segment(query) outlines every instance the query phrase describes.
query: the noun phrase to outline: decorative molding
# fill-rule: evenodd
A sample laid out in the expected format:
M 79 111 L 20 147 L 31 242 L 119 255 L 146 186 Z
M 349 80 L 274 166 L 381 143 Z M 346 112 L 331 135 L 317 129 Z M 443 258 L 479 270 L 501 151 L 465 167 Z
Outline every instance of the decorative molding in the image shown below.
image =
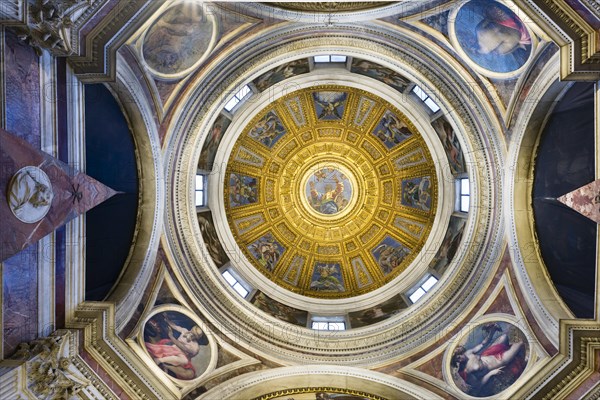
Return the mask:
M 573 391 L 582 385 L 592 374 L 596 373 L 600 367 L 600 326 L 596 320 L 561 320 L 561 333 L 560 354 L 548 362 L 538 375 L 541 379 L 535 383 L 526 385 L 514 394 L 514 398 L 532 398 L 550 400 L 569 398 Z
M 199 400 L 211 400 L 217 398 L 229 400 L 267 398 L 275 392 L 288 390 L 290 388 L 310 387 L 319 388 L 343 388 L 348 391 L 353 391 L 377 394 L 378 397 L 390 399 L 406 399 L 438 400 L 442 398 L 436 394 L 407 381 L 365 369 L 335 365 L 301 365 L 297 366 L 277 368 L 240 375 L 217 386 L 197 398 Z M 367 398 L 378 398 L 372 395 Z
M 84 363 L 78 355 L 79 346 L 78 333 L 67 330 L 60 330 L 47 337 L 40 338 L 28 343 L 21 343 L 11 359 L 0 362 L 0 366 L 5 372 L 0 379 L 3 398 L 32 398 L 52 400 L 57 399 L 118 399 L 114 392 L 100 380 L 98 376 Z
M 600 30 L 595 29 L 587 22 L 564 0 L 517 0 L 516 4 L 547 34 L 559 45 L 561 56 L 560 75 L 562 80 L 595 81 L 600 79 Z M 600 13 L 597 4 L 592 7 L 593 1 L 586 3 L 590 12 L 595 12 L 600 21 Z
M 72 321 L 68 324 L 69 328 L 83 330 L 83 346 L 81 350 L 87 352 L 92 359 L 96 362 L 98 367 L 106 371 L 115 384 L 119 386 L 130 398 L 144 400 L 173 398 L 173 393 L 163 386 L 161 382 L 157 381 L 147 366 L 115 332 L 115 307 L 110 303 L 81 303 Z
M 27 13 L 27 8 L 28 2 L 25 0 L 4 0 L 0 9 L 0 25 L 5 24 L 22 24 L 26 23 Z
M 113 81 L 116 76 L 116 65 L 117 51 L 162 5 L 165 0 L 103 0 L 112 7 L 89 32 L 79 46 L 79 54 L 69 57 L 69 62 L 82 82 L 90 82 Z

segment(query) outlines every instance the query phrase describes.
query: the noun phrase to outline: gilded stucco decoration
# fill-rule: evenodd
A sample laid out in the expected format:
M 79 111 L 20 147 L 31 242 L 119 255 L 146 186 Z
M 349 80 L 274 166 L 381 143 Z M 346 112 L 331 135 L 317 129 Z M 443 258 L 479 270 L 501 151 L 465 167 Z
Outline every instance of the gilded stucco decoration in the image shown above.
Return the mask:
M 273 102 L 258 114 L 246 127 L 232 149 L 225 175 L 224 201 L 229 224 L 235 238 L 246 257 L 259 271 L 279 285 L 296 293 L 319 298 L 345 298 L 369 292 L 382 286 L 406 270 L 421 250 L 433 225 L 438 197 L 438 184 L 431 155 L 424 140 L 414 126 L 399 110 L 380 98 L 359 89 L 330 85 L 300 90 Z M 248 223 L 257 213 L 265 217 L 253 223 Z
M 266 3 L 269 5 L 273 5 L 281 8 L 298 11 L 311 12 L 339 12 L 358 11 L 371 9 L 377 7 L 385 6 L 394 3 L 392 2 L 361 1 L 363 2 L 278 2 Z

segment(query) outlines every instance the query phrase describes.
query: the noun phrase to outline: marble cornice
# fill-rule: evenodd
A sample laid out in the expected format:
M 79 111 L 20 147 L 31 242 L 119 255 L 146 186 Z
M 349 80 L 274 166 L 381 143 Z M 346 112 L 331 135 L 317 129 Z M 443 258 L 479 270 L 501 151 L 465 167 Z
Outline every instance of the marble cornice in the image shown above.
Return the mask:
M 600 77 L 600 31 L 589 24 L 564 0 L 519 0 L 515 3 L 551 38 L 558 44 L 561 50 L 561 79 L 565 80 L 588 81 L 597 81 Z M 600 19 L 600 8 L 597 2 L 584 0 L 590 12 Z

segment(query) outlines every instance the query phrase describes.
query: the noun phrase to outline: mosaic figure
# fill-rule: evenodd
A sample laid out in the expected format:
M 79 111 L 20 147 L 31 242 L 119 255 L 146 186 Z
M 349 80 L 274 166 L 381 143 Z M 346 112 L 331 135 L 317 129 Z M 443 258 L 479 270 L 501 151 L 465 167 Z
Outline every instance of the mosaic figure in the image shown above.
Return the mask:
M 475 0 L 465 4 L 457 14 L 454 27 L 458 43 L 471 59 L 480 66 L 490 71 L 502 73 L 516 71 L 526 63 L 532 52 L 532 38 L 525 25 L 518 16 L 507 7 L 499 2 L 487 0 Z
M 212 213 L 210 212 L 198 213 L 198 221 L 200 229 L 208 254 L 218 268 L 222 266 L 229 261 L 229 260 L 222 246 L 217 234 L 212 217 Z
M 410 82 L 402 76 L 389 68 L 387 68 L 373 62 L 359 59 L 353 59 L 351 68 L 351 72 L 371 77 L 388 85 L 400 92 L 404 91 Z
M 210 350 L 206 336 L 200 327 L 188 317 L 178 312 L 166 311 L 157 314 L 147 321 L 144 328 L 144 344 L 153 361 L 166 373 L 172 377 L 183 380 L 189 380 L 199 377 L 207 369 L 210 357 Z
M 257 292 L 257 293 L 252 300 L 252 302 L 256 307 L 274 317 L 286 322 L 305 327 L 307 323 L 308 316 L 308 312 L 291 307 L 281 303 L 267 296 L 261 292 Z
M 388 110 L 384 114 L 379 123 L 375 128 L 373 132 L 373 135 L 380 139 L 383 144 L 389 149 L 393 148 L 404 141 L 409 138 L 412 134 L 406 123 L 399 119 L 395 114 Z
M 345 290 L 340 264 L 336 263 L 317 263 L 315 266 L 312 277 L 310 286 L 310 290 L 321 291 L 342 292 Z
M 221 140 L 231 121 L 221 113 L 216 119 L 204 143 L 200 156 L 198 165 L 200 169 L 208 170 L 212 170 L 216 153 Z
M 443 117 L 441 117 L 432 122 L 432 125 L 439 137 L 442 143 L 449 162 L 451 173 L 454 175 L 466 172 L 465 164 L 461 147 L 454 130 L 448 121 Z
M 313 96 L 317 118 L 320 120 L 341 120 L 343 117 L 347 97 L 347 93 L 341 92 L 314 92 Z
M 171 7 L 152 24 L 144 38 L 143 45 L 143 57 L 148 66 L 156 72 L 164 74 L 176 74 L 184 71 L 196 64 L 207 52 L 211 44 L 214 28 L 213 22 L 204 14 L 202 5 L 189 3 Z
M 269 111 L 262 119 L 258 121 L 248 134 L 250 137 L 268 147 L 268 148 L 272 148 L 283 135 L 286 134 L 286 130 L 278 116 L 274 111 Z
M 261 266 L 265 268 L 268 272 L 273 272 L 277 263 L 281 257 L 285 249 L 272 235 L 270 232 L 248 246 L 248 249 Z
M 256 203 L 258 199 L 258 184 L 256 178 L 246 176 L 233 173 L 230 174 L 229 187 L 230 206 L 233 207 Z
M 313 209 L 322 214 L 330 215 L 340 212 L 346 208 L 352 195 L 352 188 L 349 180 L 344 174 L 334 167 L 318 169 L 308 180 L 306 190 L 306 195 L 309 202 Z
M 372 250 L 373 257 L 381 269 L 384 275 L 388 275 L 401 264 L 404 259 L 411 251 L 405 246 L 389 236 L 387 236 L 383 241 Z
M 431 203 L 431 182 L 429 177 L 424 177 L 422 178 L 415 178 L 402 181 L 402 195 L 401 204 L 407 206 L 425 211 L 430 211 Z
M 256 79 L 253 82 L 257 89 L 262 92 L 271 86 L 279 82 L 292 77 L 309 72 L 309 68 L 308 59 L 305 58 L 292 61 L 281 65 L 267 72 Z
M 443 272 L 453 260 L 463 235 L 466 219 L 458 217 L 451 217 L 448 229 L 438 251 L 430 264 L 431 268 L 435 269 L 438 273 L 442 274 Z

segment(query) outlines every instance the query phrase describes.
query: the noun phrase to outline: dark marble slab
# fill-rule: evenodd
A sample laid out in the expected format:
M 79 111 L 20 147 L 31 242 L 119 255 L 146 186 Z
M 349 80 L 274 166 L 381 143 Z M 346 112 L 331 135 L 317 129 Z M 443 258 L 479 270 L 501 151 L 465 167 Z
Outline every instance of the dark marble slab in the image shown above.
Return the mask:
M 3 68 L 5 88 L 5 99 L 6 127 L 9 131 L 14 132 L 35 147 L 39 148 L 41 135 L 40 118 L 40 80 L 39 59 L 32 48 L 19 40 L 14 33 L 6 30 Z
M 37 338 L 38 328 L 38 255 L 37 246 L 33 246 L 2 262 L 3 303 L 2 307 L 3 327 L 2 338 L 3 354 L 4 358 L 10 357 L 15 351 L 19 343 L 33 340 Z
M 0 130 L 0 219 L 3 223 L 0 229 L 0 261 L 4 260 L 22 250 L 77 216 L 101 203 L 117 193 L 112 189 L 84 174 L 73 170 L 66 164 L 32 147 L 28 143 L 4 130 Z M 36 166 L 42 169 L 49 177 L 53 187 L 54 197 L 49 212 L 41 221 L 31 224 L 27 224 L 20 221 L 14 216 L 8 205 L 7 196 L 8 185 L 12 176 L 21 168 L 29 165 Z M 74 196 L 74 191 L 80 195 Z

